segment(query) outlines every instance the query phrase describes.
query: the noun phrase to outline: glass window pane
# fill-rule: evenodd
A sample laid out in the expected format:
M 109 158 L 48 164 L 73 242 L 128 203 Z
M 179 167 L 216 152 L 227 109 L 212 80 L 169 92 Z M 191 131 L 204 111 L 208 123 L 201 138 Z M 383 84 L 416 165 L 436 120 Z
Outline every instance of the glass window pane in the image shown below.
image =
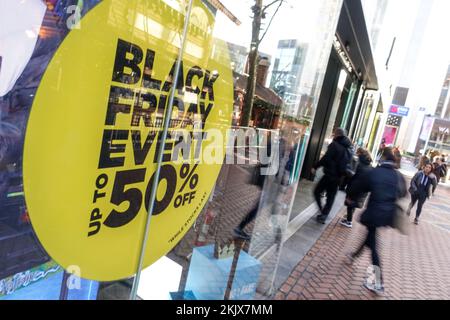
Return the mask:
M 284 242 L 290 235 L 289 223 L 296 200 L 305 201 L 305 189 L 299 182 L 343 0 L 254 1 L 214 0 L 53 0 L 49 1 L 10 1 L 1 6 L 0 73 L 0 299 L 128 299 L 134 288 L 139 299 L 254 299 L 271 297 L 278 280 L 279 260 Z M 262 17 L 254 4 L 266 13 Z
M 221 1 L 225 8 L 212 9 L 215 19 L 212 27 L 216 42 L 227 44 L 213 47 L 224 58 L 229 57 L 233 80 L 233 99 L 232 126 L 226 130 L 226 148 L 218 177 L 210 180 L 215 186 L 205 207 L 185 236 L 167 256 L 182 268 L 178 292 L 171 292 L 171 298 L 186 299 L 250 299 L 270 297 L 275 284 L 279 258 L 284 240 L 288 233 L 288 223 L 308 142 L 311 127 L 330 52 L 341 1 L 291 1 L 282 4 L 277 12 L 277 4 L 270 8 L 263 22 L 261 37 L 264 33 L 271 16 L 275 15 L 267 32 L 257 51 L 252 52 L 252 9 L 255 1 Z M 295 27 L 285 25 L 288 20 L 299 22 Z M 150 282 L 141 281 L 140 286 L 150 286 Z M 193 2 L 201 8 L 205 3 Z M 220 123 L 213 123 L 211 127 L 219 127 Z M 256 71 L 250 70 L 253 64 Z

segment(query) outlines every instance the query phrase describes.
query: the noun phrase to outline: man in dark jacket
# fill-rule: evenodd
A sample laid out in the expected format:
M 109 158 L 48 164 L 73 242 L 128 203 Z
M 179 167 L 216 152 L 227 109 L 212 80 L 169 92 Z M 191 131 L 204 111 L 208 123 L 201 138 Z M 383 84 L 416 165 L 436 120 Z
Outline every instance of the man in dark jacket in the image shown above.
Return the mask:
M 352 146 L 350 139 L 345 134 L 345 130 L 341 128 L 336 128 L 334 134 L 334 138 L 332 142 L 328 147 L 327 151 L 317 164 L 313 167 L 312 172 L 313 176 L 318 168 L 323 167 L 324 175 L 318 183 L 314 191 L 314 196 L 320 211 L 320 215 L 317 216 L 317 221 L 324 224 L 334 202 L 335 196 L 336 196 L 341 178 L 345 173 L 343 169 L 342 161 L 346 158 L 346 154 Z M 321 196 L 324 191 L 326 192 L 326 204 L 324 208 L 321 202 Z M 351 158 L 347 160 L 350 162 Z
M 368 231 L 366 239 L 354 253 L 347 255 L 351 262 L 360 255 L 366 246 L 371 249 L 372 257 L 372 265 L 374 266 L 376 278 L 375 284 L 368 281 L 364 282 L 366 288 L 377 293 L 381 293 L 384 291 L 382 278 L 380 261 L 377 250 L 377 228 L 389 226 L 394 228 L 395 222 L 395 218 L 398 209 L 397 204 L 398 199 L 405 197 L 407 193 L 406 187 L 406 183 L 403 177 L 396 169 L 395 157 L 391 148 L 387 147 L 383 150 L 379 167 L 372 170 L 367 179 L 360 180 L 355 189 L 359 189 L 361 193 L 365 193 L 370 192 L 370 195 L 367 207 L 361 216 L 360 221 L 366 227 Z

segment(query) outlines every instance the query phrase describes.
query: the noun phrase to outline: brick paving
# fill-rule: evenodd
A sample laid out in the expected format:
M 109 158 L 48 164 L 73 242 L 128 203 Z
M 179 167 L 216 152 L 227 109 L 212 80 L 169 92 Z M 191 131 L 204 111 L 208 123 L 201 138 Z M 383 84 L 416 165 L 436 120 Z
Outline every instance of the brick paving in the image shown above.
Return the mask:
M 355 249 L 365 236 L 365 227 L 357 222 L 360 212 L 356 214 L 352 230 L 339 225 L 339 221 L 344 214 L 345 207 L 329 225 L 325 231 L 303 259 L 296 267 L 275 295 L 275 299 L 282 300 L 362 300 L 385 299 L 389 300 L 420 299 L 450 299 L 450 188 L 440 184 L 434 196 L 425 203 L 419 226 L 412 224 L 415 209 L 412 213 L 410 232 L 408 236 L 402 235 L 395 230 L 388 228 L 380 230 L 378 240 L 384 279 L 385 291 L 384 296 L 378 296 L 365 289 L 363 285 L 370 262 L 370 252 L 367 248 L 362 255 L 351 266 L 345 263 L 345 254 Z M 405 208 L 408 201 L 404 200 Z

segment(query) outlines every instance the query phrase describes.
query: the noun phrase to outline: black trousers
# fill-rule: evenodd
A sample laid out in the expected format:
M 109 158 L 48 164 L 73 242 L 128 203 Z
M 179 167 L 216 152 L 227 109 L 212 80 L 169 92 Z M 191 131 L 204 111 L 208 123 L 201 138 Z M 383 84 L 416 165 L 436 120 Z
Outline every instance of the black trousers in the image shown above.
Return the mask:
M 416 203 L 417 201 L 418 203 L 416 213 L 416 218 L 418 219 L 420 217 L 422 210 L 424 204 L 426 200 L 426 196 L 422 196 L 415 193 L 413 194 L 411 194 L 411 202 L 409 208 L 412 209 Z
M 359 256 L 362 252 L 365 246 L 367 246 L 371 251 L 372 261 L 372 265 L 376 266 L 379 268 L 380 274 L 380 278 L 382 281 L 381 270 L 381 266 L 379 257 L 377 249 L 377 228 L 373 226 L 367 226 L 368 232 L 365 240 L 360 246 L 356 252 L 352 255 L 355 258 Z
M 320 210 L 323 215 L 327 216 L 331 210 L 338 190 L 339 183 L 339 179 L 331 178 L 325 175 L 324 175 L 318 183 L 314 190 L 314 197 L 317 204 Z M 321 196 L 324 191 L 326 192 L 326 203 L 323 208 L 321 201 Z
M 347 221 L 352 222 L 354 211 L 355 213 L 356 208 L 351 206 L 348 206 L 347 209 Z

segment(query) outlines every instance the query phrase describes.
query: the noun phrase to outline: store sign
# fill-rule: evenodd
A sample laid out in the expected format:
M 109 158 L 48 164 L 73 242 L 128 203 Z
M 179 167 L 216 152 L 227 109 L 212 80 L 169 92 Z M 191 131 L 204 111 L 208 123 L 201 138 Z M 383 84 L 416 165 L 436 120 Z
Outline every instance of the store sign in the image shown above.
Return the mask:
M 443 127 L 439 127 L 439 134 L 449 134 L 450 130 L 449 128 Z
M 338 54 L 341 59 L 341 60 L 347 69 L 349 73 L 352 73 L 353 71 L 352 65 L 350 59 L 347 55 L 343 48 L 343 47 L 338 38 L 336 36 L 334 37 L 333 46 L 334 48 Z
M 419 138 L 424 141 L 427 141 L 429 138 L 434 124 L 435 118 L 431 117 L 425 117 L 423 123 L 422 130 Z
M 389 113 L 395 115 L 403 117 L 407 117 L 409 113 L 409 108 L 407 107 L 395 105 L 391 105 L 389 111 Z
M 70 32 L 57 51 L 46 71 L 36 95 L 29 118 L 24 147 L 24 190 L 32 225 L 41 243 L 52 258 L 65 268 L 71 265 L 78 265 L 84 278 L 102 281 L 108 281 L 129 277 L 136 273 L 139 256 L 157 162 L 157 152 L 161 147 L 163 116 L 167 107 L 171 91 L 175 89 L 175 101 L 164 151 L 147 246 L 144 259 L 144 267 L 148 266 L 172 249 L 189 229 L 207 202 L 221 168 L 221 163 L 206 163 L 201 160 L 202 150 L 209 148 L 225 149 L 224 143 L 210 140 L 208 129 L 217 129 L 224 137 L 231 124 L 233 108 L 233 83 L 227 47 L 224 43 L 212 37 L 214 17 L 200 0 L 195 1 L 178 81 L 173 80 L 179 48 L 183 15 L 164 1 L 129 0 L 125 1 L 104 0 L 93 8 L 81 21 L 82 27 Z M 180 148 L 187 140 L 189 148 Z

